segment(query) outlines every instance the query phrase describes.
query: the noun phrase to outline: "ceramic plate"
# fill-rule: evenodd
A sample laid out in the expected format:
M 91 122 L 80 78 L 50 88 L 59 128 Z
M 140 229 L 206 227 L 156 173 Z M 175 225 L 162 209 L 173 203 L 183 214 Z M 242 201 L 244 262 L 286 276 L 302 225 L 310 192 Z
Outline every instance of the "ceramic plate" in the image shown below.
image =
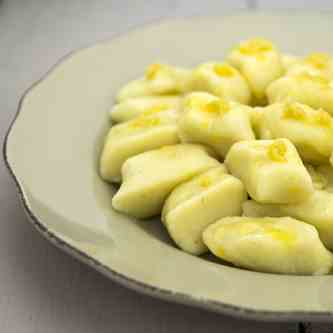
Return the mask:
M 31 88 L 22 99 L 17 115 L 7 135 L 4 152 L 6 162 L 15 180 L 23 200 L 25 209 L 35 227 L 54 244 L 88 264 L 104 274 L 126 286 L 163 299 L 184 303 L 242 317 L 270 320 L 333 320 L 333 276 L 290 276 L 258 273 L 231 267 L 186 254 L 173 246 L 158 220 L 139 221 L 117 213 L 111 209 L 111 199 L 116 189 L 99 179 L 97 164 L 103 138 L 109 126 L 108 113 L 119 87 L 128 81 L 140 76 L 145 66 L 152 62 L 159 61 L 182 66 L 191 66 L 209 60 L 222 59 L 229 48 L 241 39 L 258 36 L 274 40 L 284 52 L 303 54 L 312 50 L 333 52 L 333 45 L 330 41 L 333 28 L 333 15 L 328 13 L 244 13 L 226 17 L 175 19 L 137 29 L 123 36 L 74 53 L 63 60 L 45 77 Z

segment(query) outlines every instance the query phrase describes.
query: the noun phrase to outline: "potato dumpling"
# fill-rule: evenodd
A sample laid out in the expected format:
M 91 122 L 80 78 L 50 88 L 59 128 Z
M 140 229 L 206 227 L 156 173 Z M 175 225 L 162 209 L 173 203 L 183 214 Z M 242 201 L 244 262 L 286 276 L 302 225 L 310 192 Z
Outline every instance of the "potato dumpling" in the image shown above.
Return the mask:
M 264 121 L 264 115 L 266 108 L 262 107 L 249 107 L 248 106 L 247 111 L 249 113 L 251 124 L 257 139 L 272 139 L 272 135 L 266 125 Z
M 315 75 L 322 75 L 329 79 L 333 79 L 333 60 L 328 54 L 324 53 L 312 53 L 307 56 L 291 63 L 287 70 L 287 75 L 291 74 L 304 73 L 304 72 Z
M 162 112 L 147 112 L 136 118 L 130 121 L 119 124 L 112 127 L 107 135 L 101 157 L 100 166 L 100 171 L 103 178 L 109 181 L 118 182 L 121 180 L 121 168 L 124 162 L 129 158 L 135 155 L 167 145 L 173 145 L 179 143 L 178 130 L 177 125 L 178 115 L 177 111 L 171 110 Z
M 227 59 L 232 65 L 236 67 L 247 80 L 253 93 L 255 98 L 258 103 L 265 101 L 265 90 L 270 83 L 280 77 L 283 73 L 283 67 L 280 53 L 271 42 L 263 39 L 251 39 L 241 43 L 231 51 Z
M 293 102 L 298 102 L 309 106 L 316 109 L 320 109 L 321 108 L 330 113 L 333 114 L 333 87 L 331 81 L 325 77 L 320 75 L 315 75 L 305 72 L 303 73 L 291 74 L 278 79 L 269 85 L 266 91 L 269 103 L 286 102 L 284 101 Z
M 220 166 L 197 176 L 191 180 L 182 184 L 175 188 L 168 198 L 164 206 L 162 213 L 162 219 L 171 237 L 180 248 L 189 253 L 199 255 L 207 251 L 207 249 L 202 240 L 202 233 L 207 226 L 222 217 L 241 215 L 241 204 L 247 199 L 247 194 L 242 183 L 236 178 L 227 174 L 225 167 Z
M 192 78 L 192 89 L 195 91 L 205 91 L 225 99 L 235 101 L 244 104 L 249 104 L 251 99 L 251 94 L 249 86 L 247 82 L 237 69 L 226 63 L 209 62 L 199 66 L 193 71 Z
M 319 239 L 317 230 L 312 226 L 305 223 L 289 217 L 279 218 L 226 217 L 211 225 L 204 231 L 203 236 L 204 242 L 213 254 L 222 259 L 232 263 L 237 266 L 263 272 L 308 275 L 318 275 L 330 273 L 333 263 L 333 258 L 331 253 L 327 250 Z
M 190 88 L 191 71 L 187 69 L 156 63 L 157 64 L 151 64 L 146 70 L 144 78 L 132 81 L 125 85 L 120 91 L 116 99 L 120 102 L 132 98 L 146 96 L 159 95 L 176 94 L 183 93 L 189 90 Z
M 182 141 L 186 142 L 201 143 L 213 148 L 221 157 L 225 156 L 232 144 L 238 141 L 255 139 L 251 126 L 249 115 L 246 110 L 247 106 L 238 104 L 221 99 L 207 93 L 192 93 L 184 99 L 184 109 L 179 121 L 179 134 Z
M 276 217 L 279 216 L 290 216 L 303 221 L 316 227 L 319 233 L 321 239 L 327 248 L 333 250 L 333 194 L 324 190 L 317 190 L 306 200 L 297 204 L 261 204 L 252 200 L 246 201 L 243 205 L 243 216 L 259 217 L 270 216 Z
M 131 120 L 145 112 L 157 112 L 169 110 L 179 110 L 181 106 L 182 97 L 174 95 L 176 96 L 153 96 L 133 98 L 124 101 L 117 104 L 113 106 L 110 112 L 110 116 L 113 122 L 119 123 Z
M 242 141 L 234 144 L 230 149 L 225 159 L 225 163 L 229 172 L 242 180 L 249 195 L 254 199 L 260 202 L 267 203 L 293 203 L 302 201 L 309 197 L 313 190 L 312 181 L 299 156 L 296 149 L 290 141 L 286 139 L 279 139 L 275 140 L 262 140 Z
M 211 157 L 205 147 L 199 145 L 185 144 L 166 146 L 165 147 L 140 154 L 130 158 L 125 162 L 122 168 L 122 174 L 123 182 L 119 190 L 113 198 L 112 203 L 114 209 L 132 216 L 140 218 L 147 218 L 157 215 L 161 212 L 163 204 L 166 198 L 176 186 L 209 169 L 220 165 L 218 161 Z
M 306 105 L 298 103 L 275 103 L 265 108 L 264 115 L 264 122 L 265 126 L 271 134 L 273 138 L 287 138 L 295 145 L 302 159 L 308 162 L 316 164 L 323 163 L 328 163 L 330 155 L 333 150 L 333 118 L 326 112 L 320 109 L 316 110 Z

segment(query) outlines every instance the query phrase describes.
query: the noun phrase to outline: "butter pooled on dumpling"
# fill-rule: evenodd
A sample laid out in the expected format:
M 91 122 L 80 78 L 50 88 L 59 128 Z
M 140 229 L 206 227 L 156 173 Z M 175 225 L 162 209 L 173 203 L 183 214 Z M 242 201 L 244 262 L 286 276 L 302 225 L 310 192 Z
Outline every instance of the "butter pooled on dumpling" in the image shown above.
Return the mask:
M 305 72 L 314 75 L 321 75 L 329 79 L 333 79 L 333 60 L 331 56 L 325 53 L 316 52 L 318 53 L 312 53 L 303 58 L 298 59 L 298 60 L 293 62 L 288 66 L 287 71 L 287 75 L 294 74 L 304 73 Z
M 124 164 L 122 168 L 122 174 L 123 182 L 119 190 L 113 198 L 112 203 L 113 208 L 118 211 L 139 218 L 147 218 L 157 215 L 161 212 L 164 201 L 174 188 L 181 183 L 209 169 L 221 165 L 218 161 L 210 156 L 210 151 L 203 146 L 190 144 L 180 144 L 167 146 L 137 155 L 128 159 Z
M 261 140 L 243 141 L 235 143 L 230 149 L 225 160 L 225 164 L 229 172 L 235 176 L 241 179 L 247 191 L 252 198 L 260 202 L 267 203 L 293 203 L 302 201 L 308 198 L 313 192 L 313 186 L 311 178 L 303 164 L 293 144 L 288 139 L 277 139 L 275 140 Z
M 232 263 L 237 266 L 263 272 L 290 274 L 313 275 L 320 275 L 329 273 L 333 265 L 333 256 L 324 246 L 320 240 L 316 229 L 312 226 L 305 223 L 289 217 L 273 218 L 226 217 L 209 226 L 203 233 L 203 238 L 205 243 L 213 254 L 222 259 Z
M 162 213 L 162 219 L 171 237 L 180 248 L 189 253 L 197 255 L 204 253 L 207 249 L 202 240 L 202 233 L 207 226 L 220 218 L 227 216 L 235 216 L 241 214 L 241 204 L 247 199 L 247 194 L 242 183 L 236 178 L 227 174 L 224 166 L 220 166 L 209 170 L 180 185 L 174 189 L 166 201 Z
M 243 140 L 250 140 L 255 138 L 251 125 L 249 114 L 246 110 L 247 106 L 232 102 L 230 102 L 207 93 L 198 93 L 190 93 L 184 100 L 184 109 L 179 120 L 179 133 L 180 137 L 183 142 L 201 143 L 213 148 L 221 157 L 224 157 L 233 143 Z
M 178 129 L 177 124 L 178 116 L 178 112 L 174 110 L 162 111 L 155 109 L 144 113 L 142 115 L 127 122 L 112 126 L 106 137 L 100 161 L 100 168 L 101 176 L 106 180 L 114 182 L 121 182 L 121 168 L 124 162 L 129 158 L 138 154 L 167 145 L 171 145 L 179 143 Z
M 263 114 L 265 126 L 271 134 L 273 138 L 287 138 L 294 144 L 303 160 L 315 164 L 324 163 L 328 163 L 331 154 L 333 150 L 333 119 L 330 114 L 320 109 L 317 110 L 303 104 L 286 102 L 288 103 L 275 103 L 265 108 Z
M 309 106 L 315 109 L 322 109 L 333 115 L 333 86 L 332 81 L 321 75 L 316 75 L 305 72 L 300 73 L 292 74 L 284 76 L 271 83 L 268 87 L 266 92 L 270 104 L 280 102 L 298 102 Z
M 256 38 L 242 42 L 232 50 L 227 59 L 232 65 L 236 67 L 247 80 L 254 95 L 256 103 L 265 103 L 265 92 L 268 85 L 283 74 L 283 67 L 280 53 L 270 41 L 264 39 Z
M 146 70 L 144 78 L 135 80 L 128 83 L 118 92 L 117 101 L 120 102 L 132 98 L 140 97 L 144 96 L 161 95 L 179 94 L 187 92 L 190 88 L 191 71 L 187 69 L 172 66 L 163 64 L 156 63 L 150 65 Z
M 285 216 L 289 216 L 303 221 L 314 226 L 318 231 L 321 239 L 325 246 L 331 250 L 333 250 L 333 193 L 323 190 L 317 190 L 306 200 L 296 204 L 262 204 L 253 200 L 249 200 L 243 203 L 243 215 L 253 217 L 262 217 L 269 216 L 274 217 Z
M 193 91 L 205 91 L 225 99 L 245 104 L 249 104 L 251 99 L 251 93 L 247 82 L 237 69 L 226 63 L 209 62 L 199 65 L 197 68 L 193 70 L 192 77 L 191 87 Z
M 113 122 L 119 123 L 131 120 L 136 117 L 141 115 L 145 112 L 156 111 L 177 110 L 181 110 L 181 105 L 182 97 L 174 95 L 176 96 L 152 96 L 132 98 L 119 103 L 112 106 L 110 112 L 110 116 Z

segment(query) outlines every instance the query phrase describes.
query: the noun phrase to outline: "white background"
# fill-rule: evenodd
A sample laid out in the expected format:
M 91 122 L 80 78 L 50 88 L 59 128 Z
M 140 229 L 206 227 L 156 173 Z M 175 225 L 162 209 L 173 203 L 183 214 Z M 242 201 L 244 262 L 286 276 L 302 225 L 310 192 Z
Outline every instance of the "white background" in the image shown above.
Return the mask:
M 30 225 L 22 210 L 14 185 L 1 160 L 0 165 L 0 333 L 87 333 L 126 332 L 145 333 L 154 332 L 193 333 L 200 332 L 267 333 L 288 332 L 289 325 L 244 321 L 179 305 L 170 304 L 135 293 L 116 284 L 58 250 L 41 237 Z M 72 50 L 126 31 L 131 27 L 162 17 L 202 14 L 225 14 L 232 8 L 328 8 L 333 8 L 333 0 L 301 1 L 227 0 L 171 0 L 167 1 L 134 0 L 0 0 L 0 133 L 1 141 L 16 109 L 20 95 L 62 56 Z M 333 326 L 316 324 L 315 331 L 332 332 Z

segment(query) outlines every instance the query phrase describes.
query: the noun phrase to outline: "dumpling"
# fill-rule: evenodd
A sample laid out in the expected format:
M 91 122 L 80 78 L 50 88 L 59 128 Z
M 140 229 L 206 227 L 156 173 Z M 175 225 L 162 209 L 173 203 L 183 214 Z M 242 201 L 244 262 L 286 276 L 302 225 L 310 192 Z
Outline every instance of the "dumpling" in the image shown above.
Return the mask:
M 121 182 L 121 168 L 124 162 L 129 158 L 135 155 L 167 145 L 173 145 L 179 143 L 178 128 L 177 129 L 178 112 L 173 110 L 161 112 L 147 112 L 136 118 L 130 121 L 113 126 L 110 130 L 106 138 L 100 161 L 100 172 L 102 177 L 106 180 L 114 182 Z
M 207 249 L 202 240 L 202 233 L 207 226 L 222 217 L 240 215 L 241 213 L 241 204 L 247 199 L 247 194 L 242 183 L 236 178 L 227 174 L 225 166 L 220 166 L 209 170 L 180 185 L 174 189 L 166 201 L 162 213 L 162 219 L 171 237 L 180 248 L 189 253 L 197 255 L 204 253 Z
M 262 107 L 248 107 L 247 110 L 250 116 L 250 121 L 256 137 L 258 139 L 273 139 L 272 135 L 269 130 L 264 121 L 264 115 L 266 108 Z
M 297 204 L 286 204 L 282 205 L 272 204 L 261 204 L 255 201 L 251 200 L 244 202 L 243 207 L 243 216 L 259 217 L 270 216 L 276 217 L 279 216 L 289 216 L 303 221 L 314 226 L 318 231 L 321 239 L 327 248 L 333 250 L 333 193 L 330 193 L 324 190 L 316 190 L 308 199 Z
M 232 263 L 237 266 L 263 272 L 308 275 L 319 275 L 329 273 L 333 265 L 333 255 L 327 250 L 319 239 L 317 230 L 312 226 L 305 223 L 289 217 L 279 218 L 226 217 L 211 225 L 204 231 L 203 236 L 204 242 L 213 254 L 222 259 Z
M 182 142 L 189 142 L 205 144 L 214 149 L 221 157 L 225 156 L 232 144 L 238 141 L 255 139 L 251 126 L 249 115 L 246 110 L 247 106 L 234 103 L 216 97 L 207 93 L 192 93 L 184 99 L 184 109 L 179 121 L 179 134 Z
M 333 115 L 333 89 L 332 82 L 325 77 L 320 75 L 315 75 L 305 72 L 304 73 L 292 74 L 282 77 L 271 83 L 268 87 L 266 93 L 270 104 L 280 102 L 298 102 L 309 106 L 316 109 L 323 109 Z
M 296 149 L 290 141 L 286 139 L 279 139 L 275 140 L 263 140 L 243 141 L 235 143 L 230 149 L 225 159 L 225 163 L 230 173 L 241 179 L 247 191 L 252 198 L 260 202 L 267 203 L 293 203 L 302 201 L 308 198 L 313 192 L 313 187 L 311 178 L 304 166 L 298 154 Z
M 244 104 L 249 104 L 251 99 L 251 94 L 249 86 L 244 77 L 240 74 L 238 70 L 226 63 L 209 62 L 199 66 L 193 71 L 192 78 L 192 89 L 195 91 L 205 91 L 225 99 L 238 102 Z
M 178 144 L 180 145 L 167 146 L 137 155 L 128 159 L 124 164 L 122 168 L 122 172 L 123 182 L 119 190 L 112 200 L 112 206 L 116 210 L 138 218 L 147 218 L 157 215 L 161 212 L 164 201 L 174 188 L 181 183 L 209 169 L 220 165 L 218 161 L 209 155 L 208 150 L 204 147 L 199 145 L 185 144 Z
M 157 63 L 149 66 L 146 70 L 144 78 L 132 81 L 125 85 L 120 91 L 117 97 L 118 102 L 133 98 L 145 96 L 174 94 L 185 93 L 190 89 L 191 72 L 190 70 Z
M 168 110 L 179 110 L 181 106 L 182 97 L 174 95 L 176 96 L 153 96 L 133 98 L 124 101 L 117 104 L 113 106 L 110 112 L 110 116 L 113 122 L 119 123 L 131 120 L 136 117 L 146 112 L 160 112 Z
M 303 160 L 315 164 L 324 163 L 328 163 L 331 154 L 333 150 L 333 118 L 326 112 L 322 110 L 316 110 L 306 105 L 298 103 L 279 103 L 273 104 L 265 108 L 264 114 L 264 122 L 266 127 L 271 134 L 273 138 L 287 138 L 294 144 Z
M 287 70 L 287 75 L 307 72 L 307 73 L 315 75 L 322 75 L 329 79 L 333 79 L 333 60 L 329 54 L 323 53 L 312 53 L 307 56 L 291 63 Z
M 227 59 L 230 63 L 238 69 L 248 82 L 257 103 L 263 103 L 265 100 L 265 92 L 268 85 L 273 81 L 280 77 L 283 73 L 283 66 L 280 53 L 271 42 L 263 39 L 251 39 L 241 43 L 231 51 Z

